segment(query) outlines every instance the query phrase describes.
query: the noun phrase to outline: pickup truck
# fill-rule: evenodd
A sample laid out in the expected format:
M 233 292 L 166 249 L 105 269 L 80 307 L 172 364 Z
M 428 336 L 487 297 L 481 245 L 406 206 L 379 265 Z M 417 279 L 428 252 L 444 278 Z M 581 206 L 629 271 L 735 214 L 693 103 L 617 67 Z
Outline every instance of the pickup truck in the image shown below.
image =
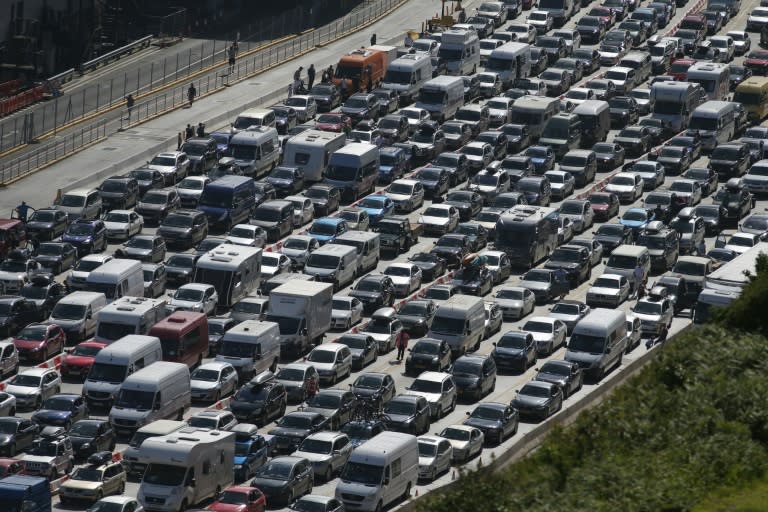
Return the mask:
M 403 216 L 386 216 L 378 224 L 375 229 L 381 236 L 381 253 L 388 253 L 395 256 L 402 251 L 406 251 L 418 242 L 418 238 L 421 233 L 423 228 L 421 224 L 412 224 L 408 218 Z

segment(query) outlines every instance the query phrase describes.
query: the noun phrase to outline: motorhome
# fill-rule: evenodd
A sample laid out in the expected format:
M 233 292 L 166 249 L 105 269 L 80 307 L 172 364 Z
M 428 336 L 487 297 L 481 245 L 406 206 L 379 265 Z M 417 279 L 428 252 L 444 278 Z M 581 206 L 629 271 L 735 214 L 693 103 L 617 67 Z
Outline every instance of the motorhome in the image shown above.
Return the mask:
M 149 365 L 162 360 L 163 353 L 160 339 L 154 336 L 128 335 L 121 338 L 98 352 L 82 387 L 83 394 L 89 407 L 93 409 L 110 410 L 121 384 L 128 376 Z
M 339 189 L 344 200 L 354 201 L 365 194 L 373 192 L 378 178 L 379 164 L 379 151 L 376 145 L 364 143 L 351 143 L 337 150 L 331 154 L 330 161 L 324 175 L 326 183 Z
M 587 148 L 591 148 L 595 143 L 605 141 L 610 129 L 610 107 L 608 102 L 600 100 L 586 100 L 575 107 L 572 113 L 578 116 L 581 121 L 581 147 Z
M 131 259 L 115 258 L 101 265 L 90 272 L 87 278 L 85 287 L 86 291 L 102 293 L 109 302 L 124 296 L 143 296 L 144 288 L 143 272 L 141 262 Z
M 156 299 L 140 297 L 130 297 L 126 296 L 119 299 L 101 309 L 97 315 L 97 320 L 95 340 L 106 343 L 112 343 L 125 336 L 131 334 L 146 335 L 153 325 L 166 316 L 166 301 L 162 299 Z
M 230 307 L 240 300 L 259 288 L 261 268 L 261 249 L 257 248 L 224 244 L 202 255 L 195 264 L 194 276 L 193 281 L 197 283 L 211 284 L 216 288 L 220 307 Z
M 733 101 L 744 105 L 748 113 L 748 117 L 750 121 L 760 123 L 768 114 L 768 77 L 752 76 L 745 80 L 737 86 L 734 94 Z
M 561 103 L 559 98 L 554 98 L 526 95 L 517 99 L 512 106 L 512 118 L 516 121 L 514 123 L 527 125 L 532 139 L 538 139 L 550 119 L 559 112 Z
M 332 154 L 344 146 L 346 142 L 346 134 L 316 130 L 307 130 L 287 139 L 285 143 L 283 161 L 283 165 L 300 168 L 303 172 L 305 181 L 316 182 L 322 180 L 323 174 L 329 163 Z
M 491 51 L 485 70 L 489 72 L 494 72 L 498 73 L 502 81 L 502 87 L 506 89 L 518 78 L 526 78 L 530 75 L 531 59 L 531 48 L 529 44 L 516 42 L 508 42 Z
M 704 62 L 696 62 L 687 70 L 687 82 L 700 84 L 707 94 L 708 100 L 725 100 L 729 93 L 730 82 L 729 65 L 724 63 Z
M 277 129 L 267 126 L 262 126 L 237 133 L 232 136 L 228 148 L 229 155 L 235 159 L 235 163 L 239 166 L 244 175 L 257 179 L 271 171 L 279 163 L 280 153 L 280 146 Z
M 723 292 L 734 292 L 740 294 L 743 290 L 751 281 L 750 276 L 756 275 L 758 258 L 760 254 L 768 254 L 768 242 L 760 242 L 732 260 L 726 263 L 706 276 L 704 284 L 704 288 Z
M 66 333 L 67 341 L 72 343 L 84 340 L 94 336 L 96 329 L 98 312 L 107 305 L 107 300 L 104 294 L 99 292 L 76 291 L 60 299 L 53 308 L 48 321 L 60 326 Z
M 464 105 L 464 83 L 461 77 L 439 76 L 430 80 L 421 87 L 415 107 L 428 111 L 431 118 L 442 122 L 454 116 L 457 110 Z
M 454 359 L 469 351 L 478 348 L 484 336 L 485 310 L 483 298 L 460 294 L 456 294 L 440 305 L 427 335 L 428 337 L 446 341 L 452 352 Z
M 495 227 L 496 237 L 495 246 L 497 250 L 504 251 L 508 256 L 512 265 L 527 268 L 532 268 L 540 261 L 549 256 L 558 244 L 558 229 L 559 225 L 557 209 L 553 208 L 525 205 L 517 205 L 499 218 Z
M 280 333 L 278 324 L 274 322 L 251 320 L 246 320 L 236 325 L 226 332 L 219 341 L 216 357 L 216 361 L 224 362 L 232 364 L 238 372 L 239 382 L 246 382 L 256 375 L 268 370 L 274 372 L 277 368 L 280 355 Z
M 480 45 L 478 36 L 476 31 L 472 30 L 458 29 L 449 29 L 441 33 L 441 45 L 437 55 L 445 62 L 449 74 L 456 76 L 469 75 L 475 73 L 480 63 Z
M 382 82 L 381 87 L 396 91 L 398 94 L 401 106 L 409 104 L 415 99 L 421 86 L 432 78 L 432 65 L 430 56 L 422 53 L 414 53 L 404 55 L 390 63 Z
M 691 114 L 698 104 L 698 92 L 695 85 L 688 82 L 666 81 L 652 84 L 651 89 L 651 97 L 654 104 L 651 118 L 659 119 L 668 130 L 675 133 L 685 130 L 688 126 Z
M 357 275 L 360 276 L 376 268 L 380 259 L 380 234 L 375 232 L 350 230 L 337 237 L 330 245 L 343 245 L 355 247 L 358 255 Z
M 123 465 L 129 477 L 134 477 L 140 480 L 143 475 L 146 468 L 147 464 L 139 461 L 139 451 L 144 441 L 150 438 L 168 435 L 178 431 L 183 428 L 188 427 L 188 423 L 183 421 L 169 420 L 155 420 L 136 431 L 129 441 L 128 446 L 123 453 Z
M 710 151 L 714 149 L 718 144 L 726 143 L 732 139 L 736 130 L 737 108 L 737 104 L 729 101 L 707 101 L 695 109 L 691 114 L 688 128 L 696 130 L 701 138 L 702 149 Z
M 179 362 L 193 368 L 201 364 L 204 357 L 207 357 L 209 350 L 209 341 L 207 315 L 201 312 L 183 311 L 179 310 L 172 313 L 167 317 L 154 325 L 149 331 L 149 335 L 157 337 L 161 342 L 164 361 Z
M 157 510 L 165 512 L 183 511 L 217 495 L 234 483 L 235 433 L 226 431 L 202 429 L 184 429 L 166 436 L 152 437 L 143 442 L 140 452 L 140 458 L 148 464 L 138 491 L 137 499 L 146 510 Z
M 584 372 L 598 381 L 611 369 L 620 365 L 628 343 L 626 314 L 622 311 L 597 308 L 578 321 L 574 327 L 566 351 L 565 360 L 577 363 Z

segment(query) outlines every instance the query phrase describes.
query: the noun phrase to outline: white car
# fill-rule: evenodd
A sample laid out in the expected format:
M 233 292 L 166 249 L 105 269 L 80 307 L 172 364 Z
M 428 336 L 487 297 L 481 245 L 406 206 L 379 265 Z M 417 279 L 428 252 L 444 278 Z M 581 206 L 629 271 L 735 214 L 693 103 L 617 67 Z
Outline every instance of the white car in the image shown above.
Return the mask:
M 498 290 L 493 300 L 499 307 L 505 320 L 510 319 L 517 320 L 533 312 L 535 308 L 535 296 L 531 290 L 523 287 L 505 287 Z
M 265 320 L 269 304 L 269 297 L 255 296 L 248 296 L 235 303 L 230 312 L 230 318 L 239 323 L 248 320 Z
M 439 436 L 449 440 L 453 448 L 453 462 L 466 462 L 475 456 L 481 454 L 484 441 L 484 435 L 482 431 L 475 427 L 464 425 L 452 425 L 443 429 Z
M 211 182 L 211 178 L 204 176 L 186 176 L 176 187 L 179 196 L 182 204 L 185 207 L 196 207 L 205 186 L 206 185 Z
M 225 239 L 226 242 L 232 244 L 262 248 L 265 246 L 267 237 L 265 230 L 259 226 L 256 226 L 248 224 L 238 224 L 233 227 Z
M 90 272 L 107 262 L 113 259 L 113 256 L 104 254 L 89 254 L 79 259 L 72 268 L 66 279 L 66 283 L 71 291 L 84 290 L 87 282 L 87 278 Z
M 292 202 L 294 210 L 293 219 L 293 223 L 294 227 L 299 227 L 313 220 L 315 212 L 314 205 L 311 200 L 311 199 L 305 196 L 292 195 L 285 198 L 285 200 Z
M 480 51 L 481 65 L 485 66 L 492 51 L 499 47 L 505 43 L 505 41 L 498 39 L 487 38 L 480 40 Z
M 0 392 L 0 417 L 8 417 L 15 416 L 16 410 L 16 397 L 6 392 Z
M 590 263 L 593 268 L 601 262 L 604 251 L 602 244 L 596 240 L 588 238 L 574 238 L 568 243 L 571 245 L 576 245 L 587 248 L 590 252 Z
M 595 92 L 591 89 L 579 87 L 575 87 L 568 90 L 563 99 L 574 105 L 578 105 L 586 101 L 595 99 Z
M 336 295 L 332 298 L 331 327 L 335 329 L 342 329 L 347 330 L 361 321 L 363 314 L 363 305 L 361 301 L 355 297 Z
M 491 126 L 496 127 L 512 122 L 512 107 L 514 103 L 514 99 L 502 96 L 496 96 L 488 100 L 485 105 L 489 108 L 490 124 Z
M 630 284 L 626 276 L 615 274 L 603 274 L 597 278 L 587 290 L 586 302 L 591 308 L 598 307 L 616 308 L 622 303 L 627 300 L 630 294 Z
M 419 464 L 419 478 L 426 481 L 432 481 L 439 475 L 446 471 L 450 470 L 453 458 L 453 447 L 450 441 L 440 436 L 426 435 L 418 436 Z
M 748 33 L 744 31 L 729 31 L 725 34 L 734 40 L 735 52 L 738 55 L 743 55 L 751 49 L 751 39 Z
M 725 54 L 725 58 L 723 62 L 730 62 L 735 57 L 736 51 L 735 41 L 730 36 L 727 35 L 723 36 L 714 36 L 710 37 L 711 47 L 720 50 L 720 52 Z
M 110 241 L 121 240 L 119 241 L 127 240 L 137 234 L 141 234 L 144 226 L 144 220 L 142 216 L 130 210 L 112 210 L 105 215 L 104 222 L 107 232 L 107 237 Z
M 664 334 L 671 326 L 674 315 L 674 309 L 672 301 L 667 297 L 650 293 L 638 301 L 636 305 L 632 308 L 632 313 L 628 316 L 628 320 L 631 321 L 636 318 L 640 320 L 640 328 L 642 335 L 656 337 Z
M 60 393 L 62 381 L 59 373 L 56 369 L 42 368 L 30 368 L 19 373 L 5 386 L 5 392 L 15 397 L 17 408 L 38 409 L 45 399 L 55 394 Z
M 431 416 L 433 421 L 455 410 L 457 398 L 456 386 L 451 375 L 443 372 L 426 371 L 420 374 L 407 389 L 411 394 L 422 396 L 429 402 Z
M 756 7 L 751 13 L 748 17 L 747 20 L 746 30 L 759 33 L 763 27 L 768 26 L 768 8 L 764 7 Z
M 477 7 L 477 15 L 492 19 L 495 27 L 501 26 L 507 19 L 508 13 L 508 9 L 504 2 L 498 1 L 489 1 L 483 2 Z
M 558 210 L 559 216 L 570 219 L 573 225 L 573 230 L 578 233 L 581 233 L 594 225 L 594 212 L 589 201 L 577 199 L 570 199 L 562 202 Z
M 630 203 L 635 201 L 642 196 L 643 186 L 643 181 L 642 177 L 636 174 L 628 172 L 621 172 L 614 175 L 606 186 L 604 191 L 616 194 L 620 201 Z
M 404 297 L 416 290 L 420 288 L 422 281 L 422 273 L 420 268 L 414 264 L 406 263 L 393 263 L 386 268 L 383 273 L 392 279 L 395 289 L 396 294 Z
M 732 235 L 728 240 L 724 248 L 734 251 L 738 254 L 742 254 L 759 243 L 761 240 L 761 236 L 753 233 L 737 232 Z
M 673 181 L 669 188 L 669 190 L 676 192 L 679 198 L 685 198 L 687 206 L 696 206 L 702 201 L 702 189 L 699 182 L 691 179 L 678 179 Z
M 440 235 L 454 231 L 458 225 L 460 220 L 460 214 L 455 206 L 443 204 L 433 204 L 427 208 L 419 218 L 419 223 L 423 225 L 424 234 L 433 233 Z
M 480 254 L 486 258 L 486 268 L 490 271 L 493 276 L 494 285 L 506 280 L 511 274 L 511 262 L 507 254 L 502 251 L 494 251 L 486 250 Z
M 190 283 L 182 286 L 173 293 L 167 309 L 170 311 L 180 310 L 200 312 L 210 315 L 215 313 L 218 300 L 218 293 L 213 285 L 197 283 Z
M 546 11 L 531 11 L 526 20 L 527 23 L 535 28 L 539 34 L 545 34 L 552 29 L 554 21 L 552 14 Z
M 144 507 L 136 500 L 138 499 L 128 496 L 123 495 L 119 496 L 112 496 L 104 497 L 88 508 L 88 512 L 144 512 Z
M 523 43 L 533 44 L 538 33 L 537 29 L 529 23 L 510 23 L 505 30 L 512 33 L 516 34 L 517 37 L 516 41 Z
M 556 198 L 562 200 L 573 194 L 575 187 L 575 179 L 571 173 L 567 171 L 553 170 L 545 171 L 544 175 L 549 179 L 551 186 L 551 192 L 553 199 Z
M 424 109 L 413 107 L 408 107 L 400 109 L 399 114 L 405 116 L 408 120 L 410 134 L 413 134 L 421 123 L 430 119 L 430 112 Z
M 605 78 L 609 81 L 613 82 L 616 88 L 616 91 L 620 94 L 628 93 L 635 87 L 635 71 L 631 68 L 620 66 L 615 66 L 605 71 Z
M 223 397 L 235 392 L 238 387 L 238 377 L 237 372 L 231 364 L 226 362 L 212 361 L 199 366 L 190 374 L 192 400 L 217 402 Z
M 306 361 L 312 364 L 318 372 L 321 383 L 326 383 L 331 386 L 335 385 L 338 381 L 350 375 L 352 370 L 352 355 L 350 349 L 346 345 L 330 343 L 316 346 L 306 357 Z
M 190 161 L 186 153 L 179 151 L 168 152 L 160 153 L 147 163 L 147 168 L 158 171 L 162 174 L 167 185 L 172 185 L 180 181 L 186 177 L 188 173 L 190 165 Z
M 264 282 L 270 278 L 281 273 L 289 272 L 291 268 L 291 260 L 286 255 L 279 252 L 262 252 L 261 271 L 261 281 Z
M 391 199 L 395 204 L 396 210 L 400 212 L 410 212 L 420 207 L 424 204 L 424 189 L 422 185 L 419 181 L 408 179 L 399 179 L 392 182 L 385 190 L 385 195 Z
M 290 258 L 294 267 L 302 268 L 312 251 L 318 248 L 319 244 L 318 240 L 312 237 L 304 235 L 293 235 L 284 240 L 282 250 L 283 253 Z
M 567 328 L 564 322 L 558 319 L 547 316 L 536 316 L 528 320 L 520 329 L 531 334 L 536 342 L 538 354 L 545 355 L 551 355 L 558 348 L 564 345 L 567 333 Z
M 315 118 L 317 111 L 317 104 L 314 98 L 306 95 L 294 95 L 284 100 L 284 105 L 291 107 L 296 111 L 298 122 L 303 123 Z

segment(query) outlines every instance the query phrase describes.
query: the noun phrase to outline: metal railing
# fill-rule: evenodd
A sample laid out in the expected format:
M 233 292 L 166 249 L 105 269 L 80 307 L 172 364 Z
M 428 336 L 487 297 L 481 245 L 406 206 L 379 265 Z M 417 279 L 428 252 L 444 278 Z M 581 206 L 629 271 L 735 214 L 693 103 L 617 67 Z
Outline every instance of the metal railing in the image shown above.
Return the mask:
M 81 64 L 80 68 L 80 72 L 92 71 L 101 65 L 120 58 L 124 55 L 132 53 L 136 50 L 144 48 L 149 46 L 154 35 L 148 35 L 124 46 L 111 51 L 96 58 Z
M 194 83 L 199 99 L 314 49 L 317 45 L 328 43 L 357 30 L 408 0 L 374 0 L 341 18 L 316 29 L 260 50 L 240 43 L 240 56 L 231 70 L 226 67 L 226 45 L 213 46 L 210 54 L 193 63 L 191 56 L 185 74 L 179 77 L 180 83 L 176 83 L 163 72 L 155 82 L 150 66 L 149 80 L 141 85 L 141 73 L 137 77 L 136 89 L 115 91 L 113 81 L 108 87 L 110 93 L 96 91 L 95 97 L 90 97 L 84 92 L 55 100 L 49 106 L 54 118 L 61 117 L 62 110 L 69 119 L 83 119 L 87 114 L 89 105 L 102 112 L 99 120 L 77 129 L 75 138 L 67 131 L 57 134 L 57 124 L 45 125 L 55 133 L 53 142 L 35 146 L 34 152 L 0 164 L 0 185 L 34 171 L 78 150 L 77 141 L 83 141 L 83 147 L 97 140 L 188 104 L 187 92 L 190 82 Z M 0 124 L 0 140 L 26 138 L 25 143 L 33 141 L 38 130 L 37 116 L 28 115 Z M 125 93 L 140 90 L 145 86 L 147 91 L 164 88 L 148 97 L 137 101 L 129 114 L 125 106 Z M 287 83 L 262 97 L 263 102 L 273 101 L 287 94 Z M 215 59 L 216 67 L 206 70 L 204 59 Z M 191 73 L 193 68 L 195 76 L 191 80 L 183 79 Z M 67 144 L 60 144 L 59 139 L 67 140 Z M 109 108 L 119 103 L 120 109 Z M 55 151 L 43 149 L 55 146 Z M 44 115 L 40 122 L 45 124 Z

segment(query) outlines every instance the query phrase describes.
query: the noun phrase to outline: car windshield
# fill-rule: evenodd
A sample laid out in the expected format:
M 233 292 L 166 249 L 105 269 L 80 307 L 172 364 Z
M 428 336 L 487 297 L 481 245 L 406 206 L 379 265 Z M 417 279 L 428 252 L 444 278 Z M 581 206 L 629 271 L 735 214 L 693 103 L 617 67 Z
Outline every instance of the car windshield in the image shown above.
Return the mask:
M 327 364 L 332 363 L 336 360 L 336 353 L 332 351 L 326 350 L 312 350 L 307 357 L 307 361 Z
M 72 411 L 74 402 L 69 399 L 58 397 L 52 397 L 45 400 L 42 405 L 41 409 L 63 411 Z
M 68 434 L 71 436 L 89 438 L 95 437 L 98 433 L 99 429 L 99 424 L 94 422 L 76 422 L 72 427 Z
M 159 192 L 153 192 L 149 191 L 143 196 L 141 200 L 142 203 L 153 204 L 158 204 L 163 205 L 168 202 L 168 197 L 165 193 Z
M 497 212 L 481 211 L 475 218 L 476 221 L 481 222 L 496 223 L 500 217 L 500 213 Z
M 532 270 L 522 276 L 524 281 L 543 282 L 551 282 L 551 272 L 542 270 Z
M 401 277 L 409 277 L 411 274 L 410 269 L 406 267 L 394 266 L 387 267 L 384 272 L 385 276 L 386 275 Z
M 599 277 L 595 281 L 593 285 L 594 287 L 620 289 L 620 281 L 617 279 Z
M 253 385 L 245 385 L 239 390 L 235 396 L 235 400 L 238 400 L 250 403 L 256 406 L 262 405 L 265 401 L 267 397 L 268 391 L 267 389 L 261 386 Z
M 656 315 L 660 315 L 662 311 L 662 302 L 654 302 L 642 300 L 635 305 L 634 312 L 638 314 Z
M 78 344 L 80 345 L 75 346 L 71 353 L 73 356 L 86 357 L 95 357 L 101 349 L 101 346 L 97 346 Z
M 29 325 L 22 330 L 14 339 L 29 341 L 41 341 L 45 340 L 47 331 L 47 326 L 43 325 Z M 24 288 L 27 289 L 26 285 Z
M 340 395 L 332 394 L 326 394 L 320 393 L 315 395 L 309 399 L 308 404 L 311 407 L 326 409 L 338 409 L 342 404 L 342 398 Z
M 29 387 L 39 387 L 40 383 L 40 377 L 32 375 L 19 374 L 12 380 L 12 384 L 16 386 Z
M 510 300 L 523 300 L 524 296 L 524 290 L 512 289 L 501 289 L 496 293 L 496 298 Z
M 258 471 L 257 476 L 261 478 L 276 480 L 288 481 L 291 476 L 293 465 L 291 464 L 278 461 L 272 461 Z
M 478 376 L 482 375 L 482 366 L 478 364 L 468 362 L 459 360 L 454 365 L 451 373 L 455 376 L 461 375 Z
M 309 240 L 305 240 L 296 238 L 289 238 L 283 243 L 283 247 L 289 249 L 303 251 L 307 250 L 309 244 Z
M 191 373 L 190 379 L 193 380 L 209 382 L 218 382 L 219 372 L 216 370 L 206 369 L 202 368 L 198 368 Z
M 437 300 L 446 300 L 450 298 L 450 290 L 442 288 L 431 287 L 427 289 L 427 290 L 424 296 L 425 298 Z
M 70 477 L 72 480 L 81 481 L 99 482 L 102 480 L 103 472 L 102 470 L 90 468 L 78 468 Z
M 526 384 L 520 391 L 519 394 L 521 395 L 533 397 L 538 398 L 548 398 L 550 395 L 548 388 L 536 386 Z
M 333 445 L 331 441 L 325 441 L 317 439 L 307 438 L 302 442 L 300 446 L 299 451 L 303 452 L 319 454 L 330 454 L 332 451 Z
M 382 481 L 382 477 L 384 470 L 383 466 L 357 462 L 348 461 L 343 468 L 341 476 L 342 481 L 358 483 L 365 485 L 377 485 Z
M 403 415 L 411 415 L 415 414 L 416 410 L 416 405 L 415 401 L 408 401 L 392 400 L 384 406 L 384 414 Z
M 738 237 L 734 236 L 729 239 L 728 244 L 729 245 L 747 247 L 753 247 L 754 243 L 753 239 L 746 237 Z
M 324 222 L 314 222 L 310 228 L 309 233 L 319 235 L 326 236 L 330 236 L 336 234 L 336 225 L 332 223 Z
M 622 219 L 626 221 L 635 221 L 642 222 L 646 221 L 648 217 L 648 212 L 641 210 L 631 209 L 624 213 Z
M 154 401 L 154 393 L 150 391 L 145 391 L 126 389 L 121 389 L 115 402 L 115 406 L 130 409 L 134 409 L 138 411 L 147 411 L 151 409 Z
M 64 246 L 62 245 L 53 243 L 49 244 L 44 243 L 39 246 L 38 251 L 38 255 L 55 256 L 62 255 Z
M 616 176 L 610 180 L 610 184 L 620 186 L 634 186 L 635 182 L 634 178 L 627 176 Z
M 442 384 L 441 382 L 425 380 L 417 378 L 411 385 L 411 391 L 429 393 L 441 393 L 442 389 Z
M 175 300 L 186 301 L 198 302 L 202 300 L 204 292 L 202 290 L 186 288 L 181 288 L 176 291 L 173 297 Z
M 303 370 L 295 368 L 281 368 L 275 377 L 280 380 L 299 382 L 303 382 L 305 379 L 305 373 Z
M 437 452 L 437 445 L 431 443 L 419 441 L 418 444 L 418 451 L 419 457 L 434 457 Z
M 523 328 L 524 331 L 532 332 L 545 333 L 553 333 L 553 324 L 547 322 L 537 321 L 527 321 Z
M 469 441 L 470 437 L 470 431 L 463 429 L 448 427 L 442 431 L 440 435 L 445 438 L 452 440 L 465 441 Z
M 178 188 L 182 189 L 193 190 L 203 190 L 205 183 L 203 180 L 192 178 L 186 178 L 179 183 Z

